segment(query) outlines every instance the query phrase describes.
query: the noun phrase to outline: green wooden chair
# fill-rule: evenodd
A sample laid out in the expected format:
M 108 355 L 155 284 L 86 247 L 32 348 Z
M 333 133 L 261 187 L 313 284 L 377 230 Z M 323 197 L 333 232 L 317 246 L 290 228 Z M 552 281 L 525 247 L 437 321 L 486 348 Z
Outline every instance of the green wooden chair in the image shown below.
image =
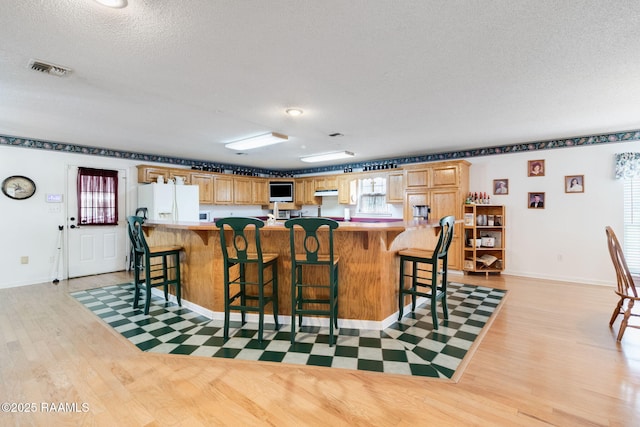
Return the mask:
M 165 298 L 168 302 L 168 286 L 174 285 L 177 302 L 181 307 L 181 291 L 180 254 L 184 247 L 178 245 L 166 246 L 155 246 L 149 247 L 146 241 L 142 227 L 145 218 L 130 215 L 127 219 L 129 236 L 132 244 L 132 249 L 135 291 L 134 295 L 133 308 L 138 308 L 141 288 L 145 290 L 145 305 L 144 312 L 146 316 L 149 312 L 151 297 L 151 288 L 163 286 Z
M 417 296 L 429 298 L 433 324 L 434 329 L 438 329 L 438 318 L 436 308 L 437 301 L 441 300 L 444 315 L 444 319 L 448 319 L 448 311 L 446 297 L 447 290 L 448 252 L 453 236 L 455 216 L 446 216 L 439 221 L 440 230 L 437 244 L 433 251 L 420 249 L 405 249 L 398 252 L 400 259 L 399 288 L 399 320 L 403 317 L 404 299 L 405 295 L 411 295 L 412 304 L 411 313 L 415 310 Z M 410 263 L 409 273 L 405 273 L 405 266 L 406 262 Z M 405 287 L 405 281 L 408 277 L 410 284 L 409 288 Z
M 335 343 L 334 328 L 338 328 L 338 280 L 339 272 L 338 265 L 339 257 L 334 256 L 333 232 L 338 226 L 338 222 L 324 218 L 298 218 L 288 220 L 284 224 L 290 231 L 290 241 L 292 266 L 291 273 L 291 298 L 292 302 L 291 323 L 291 344 L 295 343 L 296 326 L 295 322 L 296 314 L 298 318 L 298 326 L 302 326 L 303 315 L 322 315 L 329 316 L 329 342 L 331 347 Z M 326 266 L 328 271 L 326 283 L 304 283 L 303 278 L 303 268 L 311 266 Z M 301 247 L 296 247 L 295 231 L 296 227 L 300 228 L 305 232 Z M 323 246 L 324 239 L 318 239 L 318 230 L 325 227 L 328 231 L 326 242 Z
M 264 324 L 264 311 L 267 304 L 271 303 L 275 324 L 275 330 L 279 330 L 278 313 L 278 291 L 277 268 L 278 254 L 262 253 L 259 230 L 264 226 L 264 222 L 255 218 L 233 217 L 219 219 L 215 223 L 220 229 L 220 239 L 223 256 L 224 268 L 224 340 L 229 338 L 230 311 L 241 311 L 242 326 L 246 323 L 245 312 L 257 312 L 259 317 L 258 341 L 262 343 Z M 255 266 L 256 271 L 247 272 L 249 266 Z M 270 268 L 271 276 L 265 278 L 265 272 Z M 266 294 L 264 290 L 270 286 L 272 290 Z M 227 242 L 227 233 L 231 234 Z

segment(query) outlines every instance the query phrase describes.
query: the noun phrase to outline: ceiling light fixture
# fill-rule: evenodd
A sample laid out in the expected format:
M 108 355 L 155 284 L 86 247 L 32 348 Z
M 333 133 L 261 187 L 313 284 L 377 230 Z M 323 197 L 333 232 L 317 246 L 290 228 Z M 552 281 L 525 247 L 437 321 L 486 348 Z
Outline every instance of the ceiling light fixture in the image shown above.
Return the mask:
M 310 163 L 342 159 L 354 157 L 354 153 L 349 151 L 341 151 L 339 152 L 334 152 L 322 154 L 306 156 L 300 158 L 301 161 Z
M 279 143 L 284 142 L 288 140 L 288 136 L 274 132 L 264 134 L 253 137 L 240 140 L 225 144 L 225 147 L 230 149 L 237 150 L 248 150 L 270 145 Z
M 293 117 L 295 117 L 299 116 L 303 114 L 303 110 L 302 109 L 294 108 L 290 108 L 285 111 L 286 113 L 287 114 Z
M 108 7 L 115 8 L 123 8 L 127 6 L 127 0 L 94 0 L 101 4 Z

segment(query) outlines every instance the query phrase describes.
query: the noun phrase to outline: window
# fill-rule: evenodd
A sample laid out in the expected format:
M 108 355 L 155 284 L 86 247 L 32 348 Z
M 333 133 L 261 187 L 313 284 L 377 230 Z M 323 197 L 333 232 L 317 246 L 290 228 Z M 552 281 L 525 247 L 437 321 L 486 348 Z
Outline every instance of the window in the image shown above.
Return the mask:
M 117 203 L 118 197 L 118 172 L 111 170 L 94 169 L 81 167 L 78 169 L 77 184 L 78 210 L 78 224 L 85 225 L 117 225 L 118 221 L 118 208 Z
M 635 274 L 640 273 L 640 177 L 624 179 L 624 219 L 623 242 L 623 249 L 628 266 L 631 272 Z
M 386 202 L 386 177 L 377 177 L 375 178 L 367 178 L 358 180 L 359 189 L 358 194 L 359 194 L 357 208 L 357 212 L 364 214 L 389 215 L 390 211 L 389 206 Z

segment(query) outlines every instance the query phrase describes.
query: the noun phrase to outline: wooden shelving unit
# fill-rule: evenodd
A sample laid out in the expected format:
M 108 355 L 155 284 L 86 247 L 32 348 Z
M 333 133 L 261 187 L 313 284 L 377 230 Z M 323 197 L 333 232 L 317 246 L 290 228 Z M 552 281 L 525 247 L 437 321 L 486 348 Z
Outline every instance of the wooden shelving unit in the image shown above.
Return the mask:
M 463 205 L 464 217 L 464 249 L 463 270 L 468 273 L 501 273 L 505 267 L 505 244 L 506 240 L 505 207 L 501 205 L 471 204 Z

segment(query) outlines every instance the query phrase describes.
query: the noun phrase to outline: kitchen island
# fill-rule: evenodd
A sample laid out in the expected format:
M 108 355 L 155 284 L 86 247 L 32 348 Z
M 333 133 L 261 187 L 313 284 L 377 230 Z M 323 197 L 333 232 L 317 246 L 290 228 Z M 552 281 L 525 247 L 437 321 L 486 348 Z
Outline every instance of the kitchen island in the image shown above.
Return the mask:
M 438 222 L 430 221 L 400 221 L 375 223 L 353 222 L 340 222 L 334 233 L 334 254 L 340 257 L 339 278 L 339 319 L 358 321 L 383 322 L 397 312 L 398 276 L 399 262 L 395 252 L 406 247 L 433 248 L 437 241 Z M 216 313 L 223 313 L 223 258 L 220 245 L 219 228 L 213 223 L 176 223 L 147 221 L 143 226 L 149 245 L 181 244 L 186 250 L 182 260 L 182 299 Z M 266 225 L 260 231 L 263 252 L 279 254 L 278 267 L 279 292 L 278 297 L 280 315 L 290 316 L 291 270 L 289 231 L 280 221 L 273 225 Z

